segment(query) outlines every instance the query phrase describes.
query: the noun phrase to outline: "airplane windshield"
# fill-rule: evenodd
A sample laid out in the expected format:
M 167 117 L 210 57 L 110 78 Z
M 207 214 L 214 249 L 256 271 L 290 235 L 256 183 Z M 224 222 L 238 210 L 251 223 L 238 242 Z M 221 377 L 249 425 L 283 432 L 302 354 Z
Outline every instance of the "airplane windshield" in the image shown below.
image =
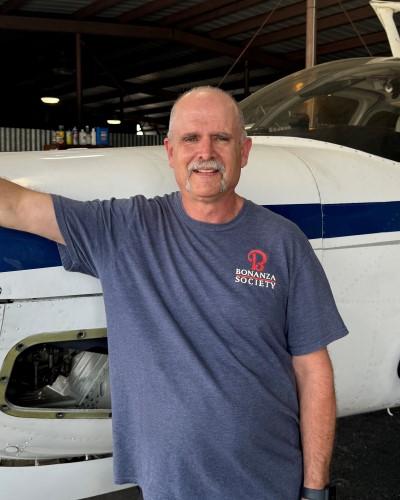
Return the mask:
M 329 142 L 357 149 L 400 162 L 400 59 L 392 58 L 356 58 L 326 63 L 295 73 L 268 86 L 242 101 L 240 105 L 244 115 L 246 131 L 248 135 L 277 136 L 289 136 L 307 138 Z

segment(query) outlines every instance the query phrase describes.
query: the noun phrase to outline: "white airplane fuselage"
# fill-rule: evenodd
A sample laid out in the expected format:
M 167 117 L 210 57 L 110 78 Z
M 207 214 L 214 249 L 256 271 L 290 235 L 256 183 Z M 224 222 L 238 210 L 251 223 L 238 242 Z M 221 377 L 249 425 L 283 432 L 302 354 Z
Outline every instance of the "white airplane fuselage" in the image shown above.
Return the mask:
M 400 236 L 399 221 L 394 221 L 395 230 L 365 233 L 361 221 L 372 226 L 371 211 L 385 210 L 400 194 L 400 164 L 395 162 L 332 144 L 295 138 L 271 137 L 255 137 L 248 166 L 244 169 L 237 191 L 243 196 L 272 209 L 291 209 L 297 222 L 304 210 L 312 235 L 310 241 L 327 274 L 339 309 L 350 332 L 348 337 L 331 345 L 330 350 L 334 364 L 339 416 L 365 412 L 400 404 L 400 381 L 397 373 L 400 357 L 400 283 L 397 266 L 400 258 Z M 149 197 L 177 190 L 176 183 L 162 146 L 156 147 L 79 150 L 3 154 L 0 174 L 27 187 L 80 199 L 127 197 L 140 193 Z M 101 286 L 98 280 L 76 273 L 68 273 L 59 265 L 36 268 L 32 254 L 30 268 L 0 273 L 1 365 L 12 347 L 24 342 L 27 337 L 45 333 L 106 328 Z M 85 445 L 78 453 L 110 451 L 110 439 L 100 441 L 92 421 L 81 420 L 79 430 L 85 438 Z M 23 418 L 14 418 L 0 411 L 0 423 L 12 421 L 18 436 L 16 443 L 30 441 L 17 455 L 22 458 L 37 456 L 37 450 L 27 434 L 21 439 L 18 422 L 24 428 L 28 422 Z M 71 427 L 71 453 L 76 453 L 79 441 L 74 420 L 51 420 L 46 423 L 47 440 L 52 427 L 56 433 Z M 109 434 L 110 422 L 105 419 L 95 423 L 104 429 L 104 436 Z M 10 438 L 10 433 L 4 441 L 0 434 L 0 456 Z M 400 201 L 392 213 L 399 218 Z M 87 447 L 87 441 L 93 433 L 93 447 Z M 39 419 L 33 419 L 31 426 L 43 424 Z M 334 207 L 341 207 L 343 212 L 335 213 Z M 56 249 L 56 245 L 49 242 L 49 248 Z M 42 448 L 43 444 L 36 440 L 37 447 Z
M 55 244 L 32 235 L 0 228 L 0 446 L 2 499 L 41 499 L 51 495 L 58 500 L 77 499 L 113 490 L 111 460 L 111 410 L 106 349 L 106 323 L 101 285 L 96 279 L 63 270 Z M 255 133 L 248 166 L 243 169 L 237 193 L 290 218 L 305 232 L 329 279 L 338 308 L 350 332 L 349 336 L 329 346 L 334 368 L 339 417 L 400 405 L 399 361 L 400 357 L 400 161 L 395 147 L 392 159 L 312 137 L 319 129 L 313 124 L 295 138 L 287 135 L 288 126 L 282 122 L 306 115 L 272 109 L 267 114 L 264 107 L 254 106 L 254 116 L 260 114 L 260 124 L 252 122 L 255 132 L 269 128 L 266 134 Z M 131 197 L 137 193 L 151 197 L 178 190 L 163 146 L 92 149 L 22 153 L 0 153 L 0 175 L 27 187 L 82 200 Z M 351 78 L 345 75 L 337 88 L 339 99 L 351 98 L 355 91 L 352 85 L 360 85 L 360 105 L 351 118 L 349 130 L 357 129 L 379 104 L 387 115 L 398 109 L 393 89 L 394 78 L 400 73 L 399 62 L 394 70 L 390 65 L 390 76 L 385 79 L 379 73 L 380 61 L 367 64 L 379 77 L 374 81 Z M 43 479 L 47 474 L 66 485 L 55 492 L 45 490 Z M 300 104 L 311 96 L 317 105 L 321 94 L 311 89 L 299 97 Z M 45 464 L 37 468 L 31 462 L 25 467 L 12 467 L 24 460 Z M 397 129 L 393 126 L 390 147 L 396 146 Z M 272 116 L 273 126 L 263 124 L 264 116 Z M 383 99 L 372 94 L 379 87 Z M 76 462 L 77 457 L 90 459 Z

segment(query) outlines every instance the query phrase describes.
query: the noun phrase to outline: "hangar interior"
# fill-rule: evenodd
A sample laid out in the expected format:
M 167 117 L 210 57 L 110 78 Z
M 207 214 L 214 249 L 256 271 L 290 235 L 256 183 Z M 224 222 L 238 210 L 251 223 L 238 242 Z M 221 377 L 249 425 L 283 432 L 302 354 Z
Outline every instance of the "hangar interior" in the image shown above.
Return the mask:
M 293 0 L 216 0 L 212 2 L 201 0 L 72 0 L 68 2 L 56 2 L 49 0 L 0 0 L 0 41 L 3 48 L 1 55 L 3 77 L 0 82 L 0 90 L 3 97 L 0 125 L 4 142 L 7 129 L 54 130 L 62 124 L 65 129 L 109 126 L 111 133 L 163 136 L 166 131 L 171 104 L 182 92 L 195 85 L 214 85 L 229 91 L 239 101 L 268 84 L 305 67 L 307 52 L 316 64 L 344 58 L 391 55 L 385 32 L 371 6 L 364 0 L 321 0 L 317 2 Z M 59 98 L 57 105 L 45 104 L 40 99 L 45 96 Z M 113 118 L 121 120 L 120 125 L 107 125 L 107 120 Z M 314 25 L 316 34 L 314 41 L 311 35 Z
M 171 105 L 182 92 L 195 85 L 214 85 L 228 91 L 239 101 L 263 87 L 305 67 L 307 51 L 311 49 L 307 32 L 308 20 L 315 14 L 315 64 L 356 57 L 385 57 L 391 54 L 384 30 L 367 0 L 318 0 L 316 10 L 306 0 L 70 0 L 66 2 L 47 0 L 0 0 L 0 30 L 2 73 L 0 88 L 3 99 L 0 116 L 0 150 L 40 149 L 51 141 L 51 132 L 61 125 L 66 129 L 89 127 L 108 127 L 115 145 L 160 144 L 165 134 Z M 348 500 L 397 498 L 399 490 L 398 476 L 392 470 L 400 458 L 396 437 L 400 428 L 400 408 L 393 410 L 394 419 L 385 412 L 340 419 L 332 475 Z M 44 104 L 40 99 L 45 96 L 57 97 L 58 105 Z M 121 119 L 118 125 L 106 124 L 109 118 Z M 112 498 L 124 498 L 116 494 Z

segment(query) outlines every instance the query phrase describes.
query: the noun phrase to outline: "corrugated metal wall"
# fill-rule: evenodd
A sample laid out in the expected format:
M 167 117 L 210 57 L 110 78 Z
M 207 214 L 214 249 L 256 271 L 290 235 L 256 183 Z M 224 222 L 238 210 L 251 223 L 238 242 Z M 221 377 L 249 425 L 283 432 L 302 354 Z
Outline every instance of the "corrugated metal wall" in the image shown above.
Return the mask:
M 12 128 L 0 127 L 0 152 L 35 151 L 39 151 L 44 149 L 45 145 L 50 145 L 51 141 L 52 131 L 48 130 L 28 129 Z M 113 147 L 138 146 L 163 145 L 164 136 L 155 135 L 140 135 L 116 133 L 110 133 L 109 138 L 109 145 Z
M 128 134 L 114 133 L 110 132 L 109 136 L 109 140 L 110 146 L 114 147 L 137 146 L 144 146 L 163 145 L 165 136 L 155 135 L 140 135 Z
M 42 150 L 45 144 L 51 144 L 51 131 L 45 130 L 12 128 L 0 127 L 0 151 L 29 151 Z

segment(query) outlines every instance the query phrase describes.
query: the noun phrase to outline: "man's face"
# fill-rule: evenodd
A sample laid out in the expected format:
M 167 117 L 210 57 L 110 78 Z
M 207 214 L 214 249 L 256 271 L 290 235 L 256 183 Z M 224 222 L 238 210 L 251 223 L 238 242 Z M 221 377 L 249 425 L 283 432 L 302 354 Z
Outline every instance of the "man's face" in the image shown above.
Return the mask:
M 185 199 L 212 200 L 224 193 L 233 192 L 240 178 L 240 169 L 246 165 L 251 145 L 251 140 L 247 138 L 241 143 L 242 133 L 236 108 L 227 96 L 212 91 L 202 90 L 184 96 L 176 107 L 170 138 L 165 141 L 170 165 L 174 170 L 177 183 Z

